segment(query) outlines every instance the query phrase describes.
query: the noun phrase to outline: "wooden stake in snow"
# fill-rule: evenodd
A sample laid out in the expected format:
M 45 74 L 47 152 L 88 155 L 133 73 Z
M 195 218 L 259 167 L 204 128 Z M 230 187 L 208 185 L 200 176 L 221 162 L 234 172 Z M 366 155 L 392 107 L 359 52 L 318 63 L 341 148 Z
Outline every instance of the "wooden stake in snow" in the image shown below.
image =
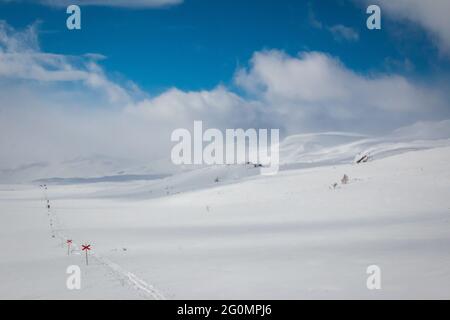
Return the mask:
M 91 249 L 91 245 L 90 244 L 88 245 L 82 245 L 82 251 L 85 251 L 86 261 L 86 265 L 88 265 L 88 251 L 92 250 Z
M 67 255 L 70 255 L 70 249 L 73 242 L 72 240 L 67 240 L 66 243 L 67 243 L 67 247 L 68 251 L 67 250 Z

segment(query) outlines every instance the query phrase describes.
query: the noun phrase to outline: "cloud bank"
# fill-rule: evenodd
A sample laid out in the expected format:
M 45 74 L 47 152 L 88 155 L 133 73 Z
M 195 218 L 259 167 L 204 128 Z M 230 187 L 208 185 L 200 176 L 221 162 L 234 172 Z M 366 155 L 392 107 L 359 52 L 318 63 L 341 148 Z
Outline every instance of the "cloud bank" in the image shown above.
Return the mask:
M 158 159 L 170 161 L 170 133 L 177 128 L 191 128 L 194 120 L 203 120 L 206 126 L 222 129 L 231 128 L 279 128 L 284 135 L 299 133 L 338 130 L 375 134 L 381 134 L 419 120 L 436 120 L 448 116 L 448 92 L 438 86 L 427 86 L 394 74 L 359 74 L 349 69 L 336 58 L 321 52 L 305 52 L 292 56 L 278 50 L 256 52 L 246 68 L 236 70 L 233 87 L 219 86 L 210 90 L 188 92 L 173 88 L 157 96 L 135 95 L 136 87 L 111 80 L 98 62 L 99 55 L 92 54 L 74 57 L 43 52 L 39 46 L 37 25 L 18 31 L 1 21 L 0 31 L 0 147 L 2 151 L 0 170 L 36 163 L 65 161 L 97 154 L 149 164 Z
M 236 83 L 259 100 L 271 110 L 270 117 L 277 120 L 280 126 L 285 125 L 289 133 L 298 130 L 342 130 L 365 131 L 377 128 L 382 130 L 404 124 L 403 122 L 429 114 L 435 114 L 445 109 L 446 104 L 444 94 L 436 89 L 418 85 L 399 75 L 360 75 L 347 68 L 337 59 L 323 53 L 315 52 L 302 53 L 296 57 L 289 56 L 278 50 L 255 53 L 248 70 L 240 70 L 236 77 Z

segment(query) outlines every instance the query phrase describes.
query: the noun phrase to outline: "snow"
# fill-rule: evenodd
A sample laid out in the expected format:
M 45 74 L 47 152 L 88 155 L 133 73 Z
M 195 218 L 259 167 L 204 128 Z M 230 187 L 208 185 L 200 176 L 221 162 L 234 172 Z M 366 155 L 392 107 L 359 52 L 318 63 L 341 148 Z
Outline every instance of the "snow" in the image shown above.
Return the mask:
M 450 148 L 447 140 L 415 141 L 376 139 L 349 134 L 329 134 L 290 137 L 282 146 L 284 166 L 277 176 L 258 176 L 258 170 L 248 166 L 221 166 L 195 169 L 158 180 L 146 181 L 106 182 L 93 184 L 48 186 L 48 193 L 57 236 L 52 238 L 44 195 L 37 185 L 0 185 L 0 241 L 5 244 L 0 262 L 0 298 L 46 299 L 50 298 L 71 299 L 153 299 L 157 298 L 176 299 L 339 299 L 450 298 Z M 68 256 L 62 240 L 71 237 L 77 244 L 91 243 L 93 247 L 91 264 L 85 267 L 83 257 L 78 251 Z M 82 267 L 82 290 L 72 292 L 66 288 L 66 267 L 74 264 Z M 376 264 L 382 269 L 382 290 L 369 291 L 366 286 L 366 268 Z M 353 163 L 354 156 L 361 152 L 371 152 L 371 161 L 358 165 Z M 349 185 L 341 185 L 340 181 L 345 173 L 350 179 Z M 336 189 L 330 187 L 336 182 L 340 184 Z

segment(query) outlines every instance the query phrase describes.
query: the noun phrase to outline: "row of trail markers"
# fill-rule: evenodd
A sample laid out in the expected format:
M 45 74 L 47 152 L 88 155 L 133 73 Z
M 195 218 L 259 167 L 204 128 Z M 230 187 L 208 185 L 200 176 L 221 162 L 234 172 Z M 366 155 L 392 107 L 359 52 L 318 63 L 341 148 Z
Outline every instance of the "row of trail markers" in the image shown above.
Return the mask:
M 40 185 L 44 192 L 44 196 L 46 201 L 46 206 L 48 213 L 48 214 L 50 221 L 50 226 L 52 233 L 52 238 L 56 238 L 54 230 L 53 216 L 52 218 L 51 211 L 50 200 L 48 199 L 47 192 L 46 192 L 48 189 L 46 185 Z M 89 253 L 92 249 L 91 244 L 84 244 L 86 245 L 82 245 L 82 249 L 85 253 L 86 266 L 87 265 L 89 265 Z M 74 243 L 72 239 L 68 239 L 66 240 L 67 248 L 67 255 L 70 256 L 72 246 Z

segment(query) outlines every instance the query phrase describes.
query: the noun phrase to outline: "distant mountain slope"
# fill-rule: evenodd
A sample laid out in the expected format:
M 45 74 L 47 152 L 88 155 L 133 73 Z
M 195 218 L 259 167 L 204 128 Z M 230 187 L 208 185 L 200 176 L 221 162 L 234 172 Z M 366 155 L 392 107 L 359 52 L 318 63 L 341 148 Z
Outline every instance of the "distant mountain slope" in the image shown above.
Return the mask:
M 393 155 L 416 150 L 422 150 L 446 146 L 450 146 L 450 139 L 424 140 L 413 140 L 407 137 L 403 137 L 389 136 L 381 138 L 371 138 L 362 135 L 345 133 L 331 132 L 329 133 L 324 133 L 301 135 L 297 135 L 286 138 L 280 145 L 280 160 L 282 169 L 287 169 L 328 165 L 333 165 L 345 163 L 351 163 L 365 155 L 371 160 L 381 159 Z
M 172 185 L 185 185 L 179 188 L 185 191 L 186 187 L 195 189 L 211 184 L 218 177 L 221 183 L 234 181 L 259 174 L 259 170 L 250 165 L 217 166 L 207 167 L 174 166 L 168 159 L 143 163 L 133 159 L 123 159 L 99 155 L 94 155 L 90 157 L 82 157 L 62 162 L 40 162 L 21 165 L 15 168 L 0 169 L 0 183 L 36 182 L 63 184 L 97 183 L 102 182 L 117 182 L 161 179 L 169 174 L 177 176 L 163 182 Z M 430 123 L 418 123 L 412 126 L 401 128 L 386 136 L 374 138 L 363 134 L 344 132 L 328 132 L 308 134 L 299 134 L 286 137 L 280 144 L 280 170 L 285 170 L 352 163 L 366 155 L 370 161 L 410 151 L 429 149 L 439 147 L 450 146 L 450 120 Z

